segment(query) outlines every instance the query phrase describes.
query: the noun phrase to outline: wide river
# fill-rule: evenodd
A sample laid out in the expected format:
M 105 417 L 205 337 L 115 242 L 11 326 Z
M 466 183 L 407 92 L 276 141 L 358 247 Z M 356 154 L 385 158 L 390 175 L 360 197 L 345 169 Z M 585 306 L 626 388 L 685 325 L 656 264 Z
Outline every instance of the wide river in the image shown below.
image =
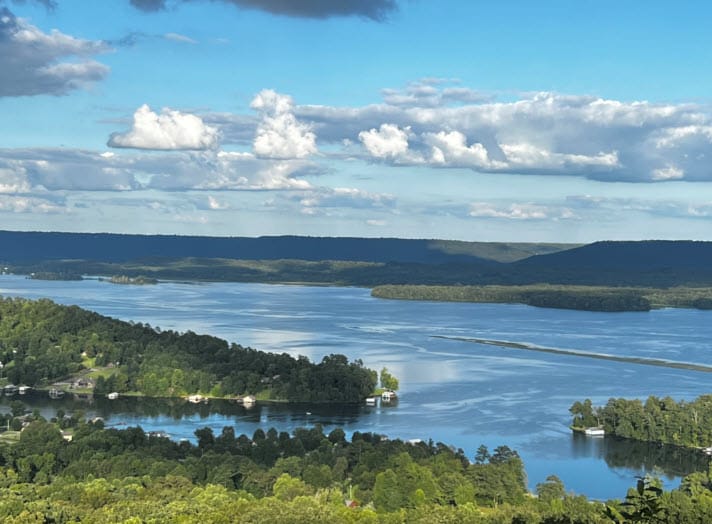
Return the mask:
M 700 454 L 604 439 L 574 437 L 569 430 L 569 408 L 574 401 L 589 398 L 598 406 L 612 397 L 644 398 L 651 394 L 687 400 L 710 392 L 711 373 L 506 348 L 435 337 L 440 336 L 501 340 L 587 352 L 660 359 L 712 365 L 711 330 L 712 312 L 681 309 L 666 309 L 643 313 L 598 313 L 536 308 L 520 305 L 391 301 L 372 298 L 368 289 L 226 283 L 194 284 L 169 282 L 153 286 L 122 286 L 91 279 L 76 282 L 31 280 L 17 276 L 1 276 L 0 296 L 47 297 L 62 304 L 74 304 L 106 315 L 175 330 L 211 334 L 257 349 L 303 355 L 318 362 L 324 355 L 340 352 L 376 370 L 386 366 L 400 381 L 400 400 L 395 407 L 350 407 L 258 405 L 249 411 L 223 401 L 197 407 L 179 402 L 97 400 L 87 404 L 31 398 L 26 399 L 50 417 L 56 407 L 81 408 L 86 414 L 103 416 L 108 426 L 140 425 L 147 430 L 164 430 L 174 438 L 193 438 L 194 429 L 209 425 L 218 433 L 224 425 L 234 425 L 237 433 L 252 434 L 257 427 L 291 431 L 295 427 L 321 423 L 327 432 L 338 425 L 347 431 L 372 431 L 404 439 L 433 439 L 463 449 L 471 459 L 479 445 L 506 445 L 518 451 L 525 463 L 531 489 L 552 473 L 562 478 L 568 490 L 598 499 L 623 498 L 638 476 L 648 471 L 662 477 L 670 487 L 679 481 L 679 476 L 707 466 Z M 0 410 L 9 410 L 4 398 Z

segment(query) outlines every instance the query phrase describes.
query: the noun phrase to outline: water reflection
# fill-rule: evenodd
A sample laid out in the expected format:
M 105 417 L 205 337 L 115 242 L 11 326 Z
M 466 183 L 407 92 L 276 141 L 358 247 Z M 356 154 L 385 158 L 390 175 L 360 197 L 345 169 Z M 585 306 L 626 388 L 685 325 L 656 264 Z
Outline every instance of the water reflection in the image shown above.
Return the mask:
M 683 477 L 697 471 L 707 471 L 709 461 L 709 457 L 699 451 L 675 446 L 622 439 L 612 437 L 600 438 L 592 438 L 577 434 L 573 434 L 571 442 L 572 455 L 577 458 L 602 458 L 610 468 L 625 468 L 667 477 L 669 481 L 679 477 Z

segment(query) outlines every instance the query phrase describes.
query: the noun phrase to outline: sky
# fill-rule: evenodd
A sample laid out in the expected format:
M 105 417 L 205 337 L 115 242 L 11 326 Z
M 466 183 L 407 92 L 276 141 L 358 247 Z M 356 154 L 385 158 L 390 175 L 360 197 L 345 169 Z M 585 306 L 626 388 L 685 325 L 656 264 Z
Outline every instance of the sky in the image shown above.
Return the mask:
M 434 238 L 481 241 L 574 242 L 632 239 L 712 239 L 712 2 L 521 0 L 101 0 L 0 0 L 0 229 L 231 236 L 287 235 Z

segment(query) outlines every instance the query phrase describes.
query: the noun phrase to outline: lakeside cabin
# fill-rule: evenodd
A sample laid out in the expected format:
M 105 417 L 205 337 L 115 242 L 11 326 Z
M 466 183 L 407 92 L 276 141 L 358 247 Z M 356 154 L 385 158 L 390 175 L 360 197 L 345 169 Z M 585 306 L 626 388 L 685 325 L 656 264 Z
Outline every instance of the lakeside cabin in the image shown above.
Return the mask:
M 385 390 L 381 395 L 381 400 L 388 403 L 389 402 L 397 400 L 397 396 L 395 392 L 390 390 Z

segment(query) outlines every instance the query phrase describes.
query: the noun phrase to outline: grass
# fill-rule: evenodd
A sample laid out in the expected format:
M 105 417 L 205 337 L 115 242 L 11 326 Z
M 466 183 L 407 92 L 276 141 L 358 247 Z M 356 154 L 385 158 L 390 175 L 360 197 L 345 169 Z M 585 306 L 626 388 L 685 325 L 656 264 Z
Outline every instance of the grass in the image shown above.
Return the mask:
M 14 431 L 8 430 L 0 433 L 0 441 L 5 443 L 12 444 L 19 442 L 21 431 Z

